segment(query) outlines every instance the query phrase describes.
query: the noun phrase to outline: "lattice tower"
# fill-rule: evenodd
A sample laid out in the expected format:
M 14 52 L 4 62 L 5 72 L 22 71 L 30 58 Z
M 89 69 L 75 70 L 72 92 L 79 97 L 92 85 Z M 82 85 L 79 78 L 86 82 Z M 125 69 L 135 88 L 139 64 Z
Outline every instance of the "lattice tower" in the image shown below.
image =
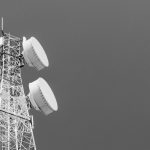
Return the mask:
M 3 150 L 36 150 L 36 146 L 34 141 L 33 130 L 33 120 L 32 116 L 30 116 L 28 111 L 30 107 L 24 92 L 21 75 L 21 68 L 24 64 L 24 62 L 21 56 L 22 43 L 22 39 L 19 38 L 5 33 L 2 38 L 3 42 L 3 44 L 0 48 L 0 149 Z

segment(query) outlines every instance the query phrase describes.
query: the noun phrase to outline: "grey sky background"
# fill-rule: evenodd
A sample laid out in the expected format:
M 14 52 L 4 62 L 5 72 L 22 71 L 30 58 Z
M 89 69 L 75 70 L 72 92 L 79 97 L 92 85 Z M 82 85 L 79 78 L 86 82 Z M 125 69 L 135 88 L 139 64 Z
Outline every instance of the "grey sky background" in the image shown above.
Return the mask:
M 40 76 L 46 79 L 52 88 L 56 96 L 59 106 L 59 111 L 47 117 L 33 110 L 31 112 L 34 116 L 35 126 L 34 133 L 37 150 L 117 150 L 146 150 L 150 149 L 150 73 L 150 1 L 146 0 L 40 0 L 16 0 L 6 1 L 1 0 L 0 5 L 0 16 L 4 16 L 4 26 L 5 32 L 8 32 L 19 37 L 26 36 L 27 38 L 34 36 L 41 42 L 49 58 L 50 63 L 50 67 L 38 72 L 26 66 L 22 69 L 22 75 L 26 95 L 28 92 L 28 83 L 34 81 Z

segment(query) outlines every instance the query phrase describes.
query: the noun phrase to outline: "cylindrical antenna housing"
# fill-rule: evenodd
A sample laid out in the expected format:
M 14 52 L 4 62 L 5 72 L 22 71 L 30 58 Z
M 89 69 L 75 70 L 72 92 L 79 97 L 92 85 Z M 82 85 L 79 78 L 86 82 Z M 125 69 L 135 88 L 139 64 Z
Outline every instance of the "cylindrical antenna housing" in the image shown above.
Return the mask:
M 30 89 L 29 95 L 28 93 L 31 103 L 36 110 L 40 111 L 40 110 L 46 115 L 47 115 L 53 112 L 53 111 L 57 111 L 58 109 L 58 107 L 56 99 L 52 90 L 46 81 L 42 78 L 38 78 L 38 79 L 31 83 L 29 83 L 29 91 Z
M 46 54 L 43 48 L 39 42 L 35 37 L 31 37 L 30 39 L 26 40 L 25 36 L 23 39 L 23 51 L 22 53 L 25 59 L 25 60 L 30 67 L 34 67 L 38 70 L 40 70 L 44 68 L 44 67 L 48 67 L 49 66 L 49 62 Z

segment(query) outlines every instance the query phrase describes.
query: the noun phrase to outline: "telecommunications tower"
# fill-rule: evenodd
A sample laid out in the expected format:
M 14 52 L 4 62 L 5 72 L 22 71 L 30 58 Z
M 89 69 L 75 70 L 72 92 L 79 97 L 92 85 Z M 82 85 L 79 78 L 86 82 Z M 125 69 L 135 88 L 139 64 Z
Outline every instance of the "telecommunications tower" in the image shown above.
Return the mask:
M 3 18 L 2 21 L 1 27 L 0 46 L 0 150 L 36 150 L 36 147 L 33 134 L 34 123 L 33 122 L 33 116 L 29 115 L 29 109 L 33 108 L 47 115 L 54 111 L 57 111 L 58 107 L 57 102 L 53 93 L 50 87 L 46 81 L 41 77 L 29 84 L 29 94 L 25 96 L 22 82 L 21 73 L 21 68 L 26 64 L 31 67 L 35 67 L 38 71 L 44 68 L 49 66 L 49 62 L 45 52 L 43 48 L 36 38 L 32 37 L 27 40 L 24 36 L 22 39 L 14 36 L 8 33 L 5 33 L 3 29 Z

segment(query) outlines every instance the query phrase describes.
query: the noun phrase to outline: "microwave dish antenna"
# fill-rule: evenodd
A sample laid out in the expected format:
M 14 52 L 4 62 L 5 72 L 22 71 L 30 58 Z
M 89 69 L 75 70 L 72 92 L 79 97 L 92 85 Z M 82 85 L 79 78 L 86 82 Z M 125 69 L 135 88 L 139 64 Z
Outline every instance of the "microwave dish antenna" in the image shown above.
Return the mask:
M 23 54 L 25 60 L 30 67 L 34 67 L 38 70 L 40 70 L 44 68 L 44 67 L 48 67 L 49 66 L 49 62 L 46 54 L 42 46 L 39 42 L 35 37 L 32 37 L 29 39 L 27 41 L 25 37 L 23 37 L 23 50 L 22 54 Z
M 42 78 L 38 78 L 38 79 L 31 83 L 29 83 L 29 88 L 30 90 L 29 97 L 33 106 L 36 110 L 40 110 L 46 115 L 48 115 L 54 111 L 57 111 L 58 109 L 58 107 L 56 99 L 52 90 L 46 81 Z

